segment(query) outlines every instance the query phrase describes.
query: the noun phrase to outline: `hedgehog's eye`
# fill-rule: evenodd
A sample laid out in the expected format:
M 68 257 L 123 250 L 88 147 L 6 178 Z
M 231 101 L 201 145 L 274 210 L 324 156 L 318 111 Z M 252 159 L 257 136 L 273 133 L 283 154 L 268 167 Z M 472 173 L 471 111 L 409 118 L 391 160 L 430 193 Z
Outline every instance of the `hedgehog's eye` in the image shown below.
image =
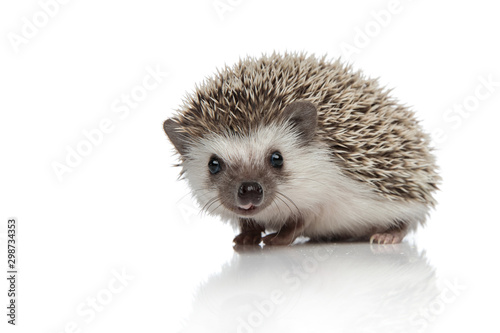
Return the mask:
M 221 167 L 219 159 L 216 157 L 212 157 L 209 162 L 208 165 L 209 169 L 212 174 L 215 174 L 221 171 Z
M 276 168 L 281 168 L 283 164 L 284 161 L 282 156 L 280 152 L 275 152 L 271 154 L 270 162 L 271 160 L 271 165 Z

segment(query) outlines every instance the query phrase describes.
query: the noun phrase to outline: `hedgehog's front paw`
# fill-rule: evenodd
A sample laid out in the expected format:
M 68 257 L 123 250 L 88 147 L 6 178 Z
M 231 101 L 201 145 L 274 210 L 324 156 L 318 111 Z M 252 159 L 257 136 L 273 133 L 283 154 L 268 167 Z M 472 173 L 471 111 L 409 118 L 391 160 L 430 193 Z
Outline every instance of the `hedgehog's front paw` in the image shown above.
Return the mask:
M 292 244 L 295 238 L 291 235 L 290 234 L 277 232 L 278 233 L 273 233 L 269 234 L 262 238 L 265 245 L 288 245 Z
M 258 245 L 261 241 L 262 240 L 261 231 L 252 230 L 250 231 L 246 231 L 241 233 L 234 238 L 233 241 L 236 245 Z
M 291 245 L 297 237 L 301 235 L 305 227 L 304 220 L 300 218 L 301 219 L 291 220 L 283 226 L 281 228 L 278 232 L 266 235 L 263 239 L 265 245 Z
M 385 233 L 377 233 L 372 235 L 370 239 L 370 244 L 375 243 L 373 242 L 380 244 L 396 244 L 401 242 L 405 235 L 398 231 L 389 231 Z

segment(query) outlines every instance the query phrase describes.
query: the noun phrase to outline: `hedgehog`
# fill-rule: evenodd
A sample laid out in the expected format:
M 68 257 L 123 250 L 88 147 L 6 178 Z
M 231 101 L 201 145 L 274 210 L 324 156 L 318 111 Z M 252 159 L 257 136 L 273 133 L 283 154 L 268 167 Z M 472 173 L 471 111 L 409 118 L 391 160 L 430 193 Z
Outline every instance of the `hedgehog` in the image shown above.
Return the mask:
M 301 235 L 313 241 L 367 241 L 383 244 L 399 243 L 411 231 L 424 224 L 436 202 L 433 196 L 438 188 L 440 180 L 429 138 L 411 109 L 389 95 L 391 91 L 339 59 L 333 60 L 303 53 L 274 53 L 258 57 L 245 57 L 233 66 L 218 69 L 214 76 L 207 78 L 183 99 L 181 107 L 164 124 L 164 131 L 178 153 L 181 179 L 185 179 L 202 210 L 232 224 L 239 232 L 233 241 L 236 245 L 290 245 Z

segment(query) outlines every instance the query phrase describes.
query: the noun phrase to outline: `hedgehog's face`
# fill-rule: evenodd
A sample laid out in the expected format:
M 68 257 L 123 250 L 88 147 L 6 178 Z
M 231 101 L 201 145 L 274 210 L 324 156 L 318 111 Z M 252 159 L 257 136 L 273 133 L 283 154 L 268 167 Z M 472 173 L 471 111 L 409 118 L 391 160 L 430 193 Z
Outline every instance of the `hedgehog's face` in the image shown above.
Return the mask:
M 246 135 L 228 134 L 221 135 L 212 133 L 196 140 L 182 138 L 169 120 L 165 124 L 165 129 L 169 137 L 184 158 L 183 170 L 197 199 L 206 211 L 230 217 L 270 217 L 275 213 L 296 212 L 298 208 L 295 186 L 297 179 L 306 179 L 309 164 L 315 153 L 309 144 L 313 137 L 316 129 L 317 115 L 316 110 L 311 103 L 297 102 L 292 104 L 283 111 L 283 119 L 271 125 L 261 127 Z
M 208 212 L 216 212 L 221 207 L 241 217 L 247 217 L 257 215 L 269 207 L 276 200 L 287 200 L 283 198 L 277 199 L 285 194 L 280 192 L 279 186 L 286 183 L 290 175 L 287 158 L 289 151 L 294 145 L 287 144 L 286 140 L 292 141 L 297 140 L 291 133 L 280 140 L 275 133 L 286 130 L 272 126 L 253 133 L 247 136 L 220 136 L 212 135 L 201 140 L 200 145 L 194 145 L 190 153 L 190 159 L 186 160 L 184 166 L 186 177 L 197 194 L 200 201 Z
M 255 214 L 264 209 L 272 203 L 273 199 L 276 195 L 276 186 L 280 179 L 285 178 L 283 167 L 284 162 L 283 157 L 279 151 L 275 151 L 266 154 L 265 152 L 252 150 L 249 146 L 244 144 L 240 146 L 247 146 L 249 155 L 247 159 L 229 154 L 225 154 L 226 160 L 214 153 L 210 158 L 208 164 L 208 168 L 209 172 L 206 178 L 207 188 L 211 188 L 216 189 L 218 201 L 227 209 L 241 216 L 250 216 Z M 245 147 L 239 147 L 240 151 Z M 253 155 L 257 155 L 254 157 L 249 157 Z

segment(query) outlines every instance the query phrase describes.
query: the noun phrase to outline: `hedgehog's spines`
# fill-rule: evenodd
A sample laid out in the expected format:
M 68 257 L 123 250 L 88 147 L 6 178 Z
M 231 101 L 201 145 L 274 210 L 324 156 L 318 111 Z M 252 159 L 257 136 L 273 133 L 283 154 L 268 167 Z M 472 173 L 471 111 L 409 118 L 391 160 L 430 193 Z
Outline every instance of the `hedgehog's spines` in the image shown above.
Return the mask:
M 181 131 L 194 138 L 200 138 L 210 133 L 224 135 L 229 130 L 240 135 L 246 135 L 260 126 L 268 125 L 279 119 L 284 108 L 294 101 L 303 100 L 311 102 L 316 105 L 318 112 L 318 125 L 316 137 L 330 147 L 332 157 L 341 164 L 345 175 L 370 185 L 377 192 L 393 200 L 414 200 L 433 205 L 432 193 L 439 182 L 434 159 L 428 147 L 429 138 L 421 129 L 421 125 L 408 106 L 401 104 L 389 95 L 392 89 L 380 86 L 377 80 L 365 77 L 360 71 L 354 71 L 352 64 L 342 64 L 340 57 L 330 63 L 325 55 L 317 58 L 304 52 L 279 54 L 274 52 L 259 58 L 249 57 L 241 59 L 232 67 L 225 65 L 211 78 L 207 78 L 190 94 L 186 96 L 175 120 L 179 125 Z

